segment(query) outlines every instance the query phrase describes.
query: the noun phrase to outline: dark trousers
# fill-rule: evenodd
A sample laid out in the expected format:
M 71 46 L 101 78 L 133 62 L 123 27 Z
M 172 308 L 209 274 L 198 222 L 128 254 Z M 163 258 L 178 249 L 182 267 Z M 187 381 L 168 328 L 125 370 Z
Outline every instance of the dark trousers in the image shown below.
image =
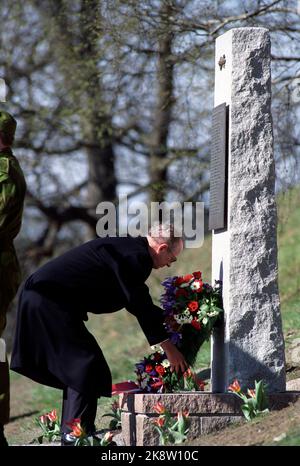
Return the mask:
M 10 399 L 9 380 L 9 368 L 7 360 L 6 362 L 0 362 L 0 397 L 2 394 L 3 399 L 0 399 L 0 425 L 4 425 L 9 422 L 10 406 L 10 402 L 9 404 Z
M 62 433 L 71 433 L 71 428 L 65 423 L 70 422 L 74 419 L 80 418 L 81 422 L 81 426 L 84 428 L 85 432 L 89 435 L 95 432 L 95 421 L 97 409 L 97 397 L 90 395 L 79 393 L 73 389 L 68 387 L 63 392 L 63 399 L 62 412 L 61 427 Z

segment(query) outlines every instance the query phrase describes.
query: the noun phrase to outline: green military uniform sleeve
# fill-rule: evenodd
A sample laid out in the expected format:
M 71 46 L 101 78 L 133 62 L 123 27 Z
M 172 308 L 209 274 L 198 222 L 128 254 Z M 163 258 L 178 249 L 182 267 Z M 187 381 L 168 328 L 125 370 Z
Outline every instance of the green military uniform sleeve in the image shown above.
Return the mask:
M 5 231 L 3 231 L 3 227 L 8 214 L 10 196 L 8 191 L 8 187 L 6 183 L 9 179 L 9 160 L 6 156 L 5 158 L 0 157 L 0 238 L 5 235 Z M 11 186 L 10 189 L 11 191 Z
M 21 280 L 21 274 L 19 265 L 13 242 L 20 230 L 22 221 L 22 216 L 26 185 L 23 173 L 16 158 L 12 154 L 10 149 L 0 152 L 0 336 L 5 326 L 6 318 L 6 313 L 10 304 L 16 293 Z
M 15 157 L 11 156 L 0 156 L 0 241 L 10 242 L 16 237 L 19 232 L 21 226 L 22 220 L 23 207 L 26 185 L 23 173 Z
M 9 176 L 9 159 L 6 157 L 0 157 L 0 183 L 7 180 Z

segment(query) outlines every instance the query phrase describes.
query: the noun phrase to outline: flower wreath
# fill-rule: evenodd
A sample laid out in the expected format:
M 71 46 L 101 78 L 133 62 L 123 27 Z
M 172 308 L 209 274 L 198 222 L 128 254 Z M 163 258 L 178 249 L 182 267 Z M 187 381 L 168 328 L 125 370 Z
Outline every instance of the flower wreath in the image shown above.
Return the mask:
M 210 338 L 213 329 L 221 320 L 222 310 L 222 300 L 221 281 L 216 281 L 214 287 L 202 281 L 202 273 L 198 271 L 184 276 L 169 277 L 161 283 L 166 288 L 161 298 L 161 303 L 164 310 L 164 324 L 169 335 L 171 342 L 177 346 L 190 366 L 194 364 L 198 352 L 203 343 Z M 154 346 L 152 353 L 136 364 L 137 383 L 141 392 L 162 393 L 179 391 L 204 390 L 204 383 L 198 379 L 191 369 L 179 376 L 170 371 L 170 364 L 163 350 L 158 346 Z

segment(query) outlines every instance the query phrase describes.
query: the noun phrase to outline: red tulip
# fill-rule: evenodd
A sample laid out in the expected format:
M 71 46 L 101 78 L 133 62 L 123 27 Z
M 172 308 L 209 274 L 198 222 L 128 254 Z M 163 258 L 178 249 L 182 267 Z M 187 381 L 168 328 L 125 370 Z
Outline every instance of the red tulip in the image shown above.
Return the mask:
M 80 418 L 76 418 L 71 421 L 66 423 L 72 430 L 71 434 L 78 438 L 87 436 L 84 430 L 81 425 L 81 421 Z
M 165 418 L 160 416 L 159 418 L 158 416 L 158 418 L 154 420 L 154 423 L 158 425 L 160 427 L 162 427 L 165 423 Z
M 248 395 L 252 398 L 255 398 L 256 397 L 256 393 L 254 389 L 248 389 L 247 391 Z
M 153 409 L 156 413 L 161 414 L 165 413 L 166 409 L 165 408 L 161 402 L 157 402 Z
M 197 380 L 197 384 L 200 390 L 203 391 L 204 391 L 205 384 L 204 381 L 203 381 L 199 379 Z
M 54 422 L 58 420 L 56 409 L 53 409 L 51 412 L 47 413 L 47 415 L 48 419 L 52 422 Z
M 45 425 L 47 425 L 48 417 L 47 415 L 41 415 L 39 418 L 40 422 Z
M 241 390 L 240 384 L 239 383 L 237 379 L 236 378 L 230 386 L 229 384 L 228 390 L 233 392 L 235 393 L 239 393 Z

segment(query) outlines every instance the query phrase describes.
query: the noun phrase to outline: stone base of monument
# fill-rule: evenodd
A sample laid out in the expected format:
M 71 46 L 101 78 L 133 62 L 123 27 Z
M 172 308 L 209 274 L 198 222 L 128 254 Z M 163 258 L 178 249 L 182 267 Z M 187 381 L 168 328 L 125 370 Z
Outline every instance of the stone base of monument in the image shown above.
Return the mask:
M 204 434 L 210 433 L 221 429 L 232 423 L 243 419 L 241 408 L 242 401 L 235 395 L 231 393 L 223 393 L 198 392 L 184 393 L 168 394 L 128 394 L 120 395 L 120 405 L 122 408 L 122 416 L 121 414 L 123 444 L 127 446 L 155 446 L 159 445 L 159 436 L 157 432 L 154 428 L 154 421 L 159 415 L 155 412 L 154 407 L 158 401 L 162 403 L 175 417 L 180 410 L 185 410 L 189 411 L 189 426 L 188 439 L 192 439 Z M 279 410 L 300 399 L 300 391 L 269 394 L 269 404 L 270 410 Z

